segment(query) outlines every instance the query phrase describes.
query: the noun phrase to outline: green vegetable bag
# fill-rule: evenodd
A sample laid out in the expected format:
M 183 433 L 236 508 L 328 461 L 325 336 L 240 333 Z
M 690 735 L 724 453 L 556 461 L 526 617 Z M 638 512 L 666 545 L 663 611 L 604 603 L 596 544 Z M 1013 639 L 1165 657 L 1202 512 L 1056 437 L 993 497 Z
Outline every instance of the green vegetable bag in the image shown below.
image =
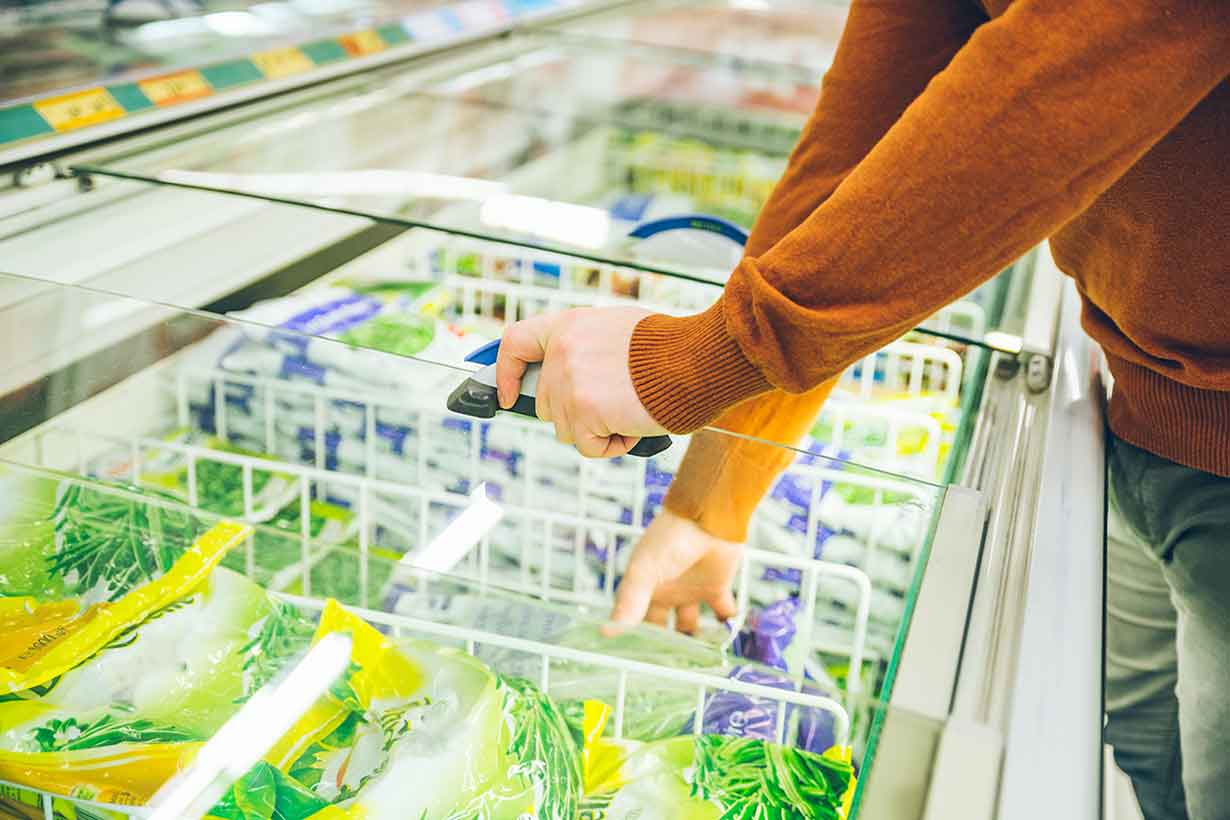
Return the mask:
M 266 759 L 269 763 L 330 804 L 311 816 L 312 820 L 375 820 L 410 817 L 437 820 L 516 820 L 527 816 L 549 820 L 574 820 L 579 802 L 580 784 L 579 754 L 562 718 L 548 698 L 523 679 L 502 679 L 467 654 L 419 641 L 394 642 L 331 600 L 322 613 L 318 636 L 337 631 L 351 634 L 353 672 L 343 687 L 335 687 L 330 700 L 304 719 Z M 218 816 L 251 820 L 255 815 L 234 814 L 242 790 L 235 789 Z M 298 815 L 284 815 L 284 820 L 301 820 Z
M 606 704 L 590 700 L 585 706 L 583 765 L 585 790 L 583 809 L 592 820 L 737 820 L 748 818 L 779 820 L 845 820 L 854 792 L 855 781 L 847 750 L 836 747 L 821 755 L 756 739 L 713 735 L 686 736 L 648 743 L 613 739 L 603 735 L 611 710 Z
M 0 496 L 7 508 L 0 512 L 0 631 L 7 637 L 0 649 L 0 692 L 15 693 L 49 683 L 149 616 L 196 590 L 226 553 L 249 536 L 250 527 L 226 520 L 208 528 L 190 512 L 120 489 L 7 468 L 0 470 Z

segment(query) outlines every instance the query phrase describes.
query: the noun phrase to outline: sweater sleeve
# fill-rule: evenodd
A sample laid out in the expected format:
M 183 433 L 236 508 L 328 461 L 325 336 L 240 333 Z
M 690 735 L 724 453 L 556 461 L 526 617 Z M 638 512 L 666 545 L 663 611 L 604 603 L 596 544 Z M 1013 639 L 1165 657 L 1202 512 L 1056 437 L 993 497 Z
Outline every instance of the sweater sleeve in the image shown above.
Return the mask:
M 802 394 L 789 394 L 777 391 L 747 400 L 725 412 L 713 429 L 698 430 L 693 436 L 680 468 L 663 502 L 669 512 L 694 521 L 709 534 L 731 541 L 744 541 L 752 515 L 763 497 L 782 471 L 794 460 L 795 451 L 778 445 L 797 443 L 807 432 L 835 383 L 830 381 Z M 748 437 L 734 436 L 718 430 L 744 433 Z
M 971 0 L 854 0 L 832 65 L 824 77 L 820 97 L 783 174 L 762 209 L 747 243 L 747 254 L 754 257 L 772 247 L 824 202 L 986 18 Z M 669 511 L 698 522 L 709 533 L 730 540 L 743 541 L 751 516 L 763 495 L 792 460 L 793 452 L 764 442 L 794 445 L 806 434 L 835 383 L 835 379 L 797 395 L 777 389 L 735 405 L 713 422 L 713 427 L 753 438 L 726 435 L 711 431 L 697 431 L 663 503 Z
M 1002 17 L 981 26 L 827 199 L 770 248 L 741 262 L 718 303 L 702 315 L 678 318 L 649 316 L 635 329 L 629 365 L 638 394 L 653 417 L 673 432 L 707 425 L 729 406 L 775 387 L 796 394 L 825 381 L 973 288 L 1080 213 L 1230 73 L 1230 4 L 1222 0 L 1016 0 Z

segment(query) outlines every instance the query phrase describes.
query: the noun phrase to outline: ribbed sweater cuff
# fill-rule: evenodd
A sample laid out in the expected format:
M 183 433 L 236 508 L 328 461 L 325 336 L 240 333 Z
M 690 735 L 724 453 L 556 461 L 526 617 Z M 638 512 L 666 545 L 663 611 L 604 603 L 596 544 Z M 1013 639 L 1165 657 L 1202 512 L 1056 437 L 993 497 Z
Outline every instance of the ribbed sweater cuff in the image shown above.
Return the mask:
M 749 397 L 769 390 L 771 386 L 761 373 L 744 355 L 735 339 L 727 332 L 722 304 L 720 300 L 704 313 L 686 317 L 672 317 L 656 314 L 646 317 L 635 327 L 630 346 L 629 363 L 633 384 L 645 408 L 656 421 L 672 433 L 689 433 L 710 423 L 725 409 Z

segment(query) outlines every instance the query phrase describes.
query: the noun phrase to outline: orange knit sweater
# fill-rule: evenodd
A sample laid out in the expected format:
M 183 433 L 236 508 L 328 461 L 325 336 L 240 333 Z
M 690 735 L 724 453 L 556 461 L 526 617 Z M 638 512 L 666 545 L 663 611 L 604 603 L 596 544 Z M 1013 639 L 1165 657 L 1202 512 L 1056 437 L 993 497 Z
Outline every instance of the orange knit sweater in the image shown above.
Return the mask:
M 744 258 L 715 307 L 694 317 L 649 316 L 636 327 L 629 355 L 634 384 L 648 411 L 672 432 L 689 432 L 708 424 L 790 444 L 803 434 L 837 374 L 966 293 L 1047 237 L 1061 269 L 1075 278 L 1084 301 L 1083 325 L 1106 351 L 1115 380 L 1109 422 L 1117 435 L 1161 456 L 1220 475 L 1230 475 L 1230 33 L 1228 0 L 869 0 L 853 0 L 848 23 L 817 104 L 779 184 L 763 208 Z M 748 514 L 784 460 L 767 446 L 699 434 L 667 505 L 697 519 L 718 535 L 740 538 Z

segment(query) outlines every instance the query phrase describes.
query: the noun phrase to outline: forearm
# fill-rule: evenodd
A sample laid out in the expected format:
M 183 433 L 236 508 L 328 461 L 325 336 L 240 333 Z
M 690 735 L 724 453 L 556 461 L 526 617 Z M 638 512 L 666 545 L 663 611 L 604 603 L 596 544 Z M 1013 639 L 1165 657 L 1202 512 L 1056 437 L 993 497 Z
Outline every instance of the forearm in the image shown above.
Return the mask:
M 715 429 L 734 433 L 700 430 L 694 434 L 680 469 L 664 501 L 666 508 L 675 514 L 695 521 L 710 534 L 731 541 L 744 541 L 751 517 L 762 498 L 780 474 L 794 459 L 796 452 L 788 447 L 798 443 L 807 433 L 835 383 L 831 381 L 802 394 L 772 393 L 740 404 L 727 411 L 713 425 Z

